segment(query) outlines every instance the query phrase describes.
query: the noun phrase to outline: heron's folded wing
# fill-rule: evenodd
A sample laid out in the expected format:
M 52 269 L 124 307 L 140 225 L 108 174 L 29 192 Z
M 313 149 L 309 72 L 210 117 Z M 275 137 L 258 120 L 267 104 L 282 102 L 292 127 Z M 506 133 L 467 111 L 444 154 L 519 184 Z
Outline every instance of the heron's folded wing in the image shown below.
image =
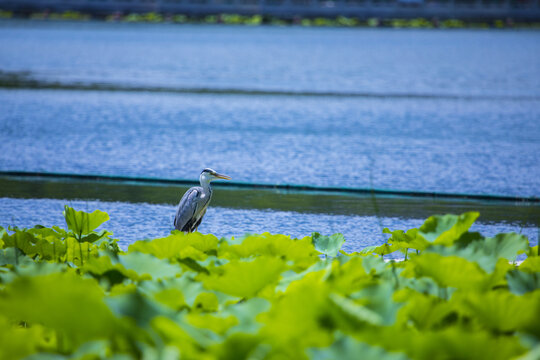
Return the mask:
M 185 225 L 192 219 L 196 211 L 197 207 L 197 202 L 196 200 L 199 195 L 199 192 L 197 188 L 190 188 L 184 195 L 180 201 L 175 218 L 174 223 L 175 229 L 182 230 Z

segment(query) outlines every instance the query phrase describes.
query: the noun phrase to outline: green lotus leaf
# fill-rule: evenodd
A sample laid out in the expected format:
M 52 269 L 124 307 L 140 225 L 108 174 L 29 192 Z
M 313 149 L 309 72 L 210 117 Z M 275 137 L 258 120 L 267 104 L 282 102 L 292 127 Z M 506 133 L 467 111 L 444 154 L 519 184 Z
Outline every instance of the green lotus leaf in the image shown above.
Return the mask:
M 366 308 L 377 314 L 380 318 L 382 324 L 387 325 L 394 324 L 396 317 L 397 310 L 403 305 L 398 303 L 394 302 L 393 297 L 394 285 L 389 282 L 382 282 L 374 285 L 367 286 L 360 290 L 350 295 L 351 298 L 358 301 Z
M 379 257 L 373 256 L 365 256 L 362 261 L 362 265 L 366 273 L 372 274 L 372 275 L 376 274 L 380 274 L 387 270 L 388 264 L 384 260 Z
M 339 251 L 340 254 L 346 256 L 368 255 L 373 254 L 373 251 L 379 246 L 374 246 L 376 245 L 372 246 L 367 246 L 361 249 L 360 251 L 352 253 L 347 253 L 342 250 Z
M 123 318 L 127 318 L 131 320 L 139 327 L 145 329 L 149 328 L 153 319 L 158 316 L 172 316 L 173 311 L 150 298 L 142 294 L 139 290 L 135 290 L 135 291 L 105 298 L 105 302 L 113 313 L 118 317 Z
M 218 267 L 208 276 L 201 277 L 204 285 L 207 289 L 220 291 L 227 294 L 243 298 L 251 298 L 258 294 L 263 288 L 277 284 L 280 274 L 285 268 L 285 263 L 279 258 L 264 256 L 260 256 L 251 261 L 246 261 L 234 260 L 222 266 Z
M 287 271 L 282 273 L 282 277 L 279 282 L 279 283 L 276 287 L 276 291 L 282 292 L 286 291 L 287 287 L 294 281 L 302 279 L 307 273 L 320 271 L 321 270 L 325 270 L 325 273 L 329 274 L 332 269 L 332 262 L 318 261 L 310 267 L 302 272 L 298 273 L 292 270 Z
M 314 246 L 316 250 L 323 254 L 333 257 L 337 256 L 338 252 L 341 248 L 341 247 L 346 241 L 343 235 L 339 233 L 329 236 L 325 236 L 315 232 L 312 235 L 312 241 Z
M 165 288 L 162 290 L 154 293 L 154 299 L 159 302 L 165 305 L 174 310 L 179 310 L 183 308 L 186 304 L 183 294 L 179 289 L 175 288 Z
M 368 257 L 360 256 L 355 257 L 351 257 L 346 263 L 342 264 L 336 261 L 330 264 L 331 268 L 331 272 L 327 278 L 327 280 L 332 288 L 332 290 L 338 293 L 347 295 L 359 290 L 369 285 L 373 285 L 376 281 L 373 276 L 366 271 L 363 265 L 364 260 Z M 324 264 L 322 261 L 320 264 Z
M 397 322 L 406 326 L 414 325 L 415 328 L 421 331 L 440 328 L 446 325 L 452 325 L 451 321 L 456 321 L 456 317 L 451 316 L 455 311 L 453 306 L 446 301 L 435 295 L 422 294 L 410 289 L 404 289 L 397 293 L 395 299 L 405 302 L 405 305 L 399 309 L 397 316 Z
M 472 360 L 481 359 L 505 360 L 513 358 L 524 353 L 524 349 L 517 337 L 495 336 L 488 332 L 478 331 L 473 332 L 455 326 L 436 331 L 423 333 L 415 338 L 411 339 L 408 354 L 411 358 L 425 360 L 429 360 L 438 358 L 451 359 L 468 359 Z
M 246 258 L 263 255 L 281 257 L 286 260 L 294 261 L 294 269 L 297 271 L 302 271 L 318 261 L 317 253 L 309 236 L 302 239 L 293 239 L 289 236 L 281 235 L 273 235 L 269 233 L 264 233 L 260 235 L 249 235 L 241 239 L 236 240 L 232 245 L 225 243 L 220 246 L 219 256 L 230 259 Z
M 355 337 L 373 345 L 381 346 L 389 351 L 398 351 L 403 352 L 412 359 L 426 360 L 439 359 L 468 359 L 472 360 L 483 359 L 490 359 L 503 360 L 512 359 L 524 353 L 525 349 L 518 338 L 514 336 L 496 335 L 490 332 L 479 329 L 472 330 L 466 326 L 449 326 L 434 330 L 419 331 L 413 328 L 396 325 L 389 327 L 372 327 L 364 329 L 355 335 Z
M 417 234 L 421 236 L 428 241 L 432 243 L 444 245 L 451 245 L 460 238 L 463 234 L 467 232 L 470 227 L 479 216 L 479 212 L 468 212 L 461 215 L 437 215 L 429 217 L 419 229 Z
M 174 278 L 165 278 L 158 281 L 144 281 L 139 283 L 137 287 L 144 293 L 153 298 L 159 301 L 158 294 L 164 291 L 171 291 L 170 295 L 179 294 L 181 293 L 184 303 L 189 307 L 193 307 L 196 299 L 200 293 L 205 291 L 202 283 L 195 280 L 196 274 L 191 272 L 184 272 L 181 276 Z M 170 299 L 170 304 L 168 300 L 164 302 L 166 305 L 175 304 L 179 305 L 180 298 L 176 299 Z
M 205 350 L 216 343 L 218 339 L 214 333 L 208 330 L 194 327 L 187 323 L 181 319 L 173 319 L 163 316 L 157 316 L 152 319 L 151 324 L 152 328 L 160 337 L 165 344 L 175 346 L 181 352 L 182 358 L 192 359 L 211 360 L 216 359 L 210 354 Z
M 219 301 L 217 297 L 214 293 L 208 292 L 200 292 L 196 298 L 193 305 L 193 309 L 205 312 L 214 312 L 218 311 L 219 305 Z
M 442 289 L 435 281 L 435 280 L 429 277 L 413 278 L 408 278 L 400 277 L 400 282 L 402 287 L 410 289 L 422 294 L 436 296 L 440 297 L 443 292 L 445 296 L 450 296 L 454 289 L 449 288 Z
M 457 302 L 461 307 L 470 317 L 475 319 L 490 330 L 505 333 L 517 331 L 528 332 L 535 335 L 540 334 L 540 324 L 538 320 L 540 317 L 540 290 L 529 292 L 521 296 L 516 295 L 504 290 L 499 290 L 482 293 L 477 293 L 473 292 L 456 294 L 452 299 L 453 302 Z
M 4 249 L 0 249 L 0 266 L 10 265 L 21 266 L 31 264 L 33 263 L 33 260 L 29 257 L 25 255 L 22 251 L 17 248 L 9 247 Z
M 90 243 L 86 242 L 80 242 L 72 237 L 68 237 L 65 241 L 66 252 L 65 256 L 65 260 L 78 266 L 82 266 L 92 257 L 98 256 L 97 248 Z M 56 252 L 57 247 L 53 245 L 52 250 Z M 51 249 L 51 247 L 48 248 Z
M 108 256 L 101 256 L 99 257 L 95 257 L 89 258 L 87 262 L 80 269 L 84 272 L 89 273 L 96 277 L 101 279 L 106 278 L 111 286 L 121 282 L 125 279 L 130 279 L 136 281 L 142 280 L 142 278 L 136 271 L 128 269 L 116 260 Z
M 322 349 L 318 348 L 310 348 L 309 351 L 310 358 L 313 360 L 334 360 L 338 359 L 343 360 L 356 360 L 360 359 L 365 360 L 406 360 L 409 358 L 405 355 L 400 353 L 391 353 L 379 347 L 375 347 L 358 341 L 350 337 L 342 335 L 338 335 L 337 338 L 331 346 Z
M 262 324 L 256 320 L 259 314 L 266 312 L 270 309 L 270 302 L 264 299 L 258 298 L 252 298 L 245 301 L 226 306 L 221 313 L 224 316 L 233 316 L 238 320 L 238 324 L 234 326 L 227 331 L 227 334 L 232 334 L 237 332 L 250 333 L 254 334 L 257 333 L 262 325 Z
M 426 251 L 435 252 L 445 256 L 454 255 L 478 263 L 486 272 L 490 273 L 495 270 L 495 266 L 499 259 L 503 258 L 510 262 L 515 261 L 519 253 L 523 251 L 527 251 L 529 246 L 528 239 L 522 235 L 514 233 L 501 233 L 492 238 L 482 238 L 469 242 L 464 246 L 437 246 L 431 247 Z
M 520 295 L 533 291 L 540 289 L 540 272 L 536 272 L 528 273 L 517 270 L 513 270 L 506 273 L 506 278 L 510 291 L 515 294 Z
M 439 286 L 444 287 L 452 287 L 466 289 L 477 289 L 485 284 L 489 279 L 483 269 L 477 264 L 456 256 L 442 256 L 438 254 L 425 252 L 412 258 L 407 262 L 405 270 L 402 275 L 406 277 L 414 277 L 419 278 L 424 277 L 429 277 L 436 281 Z
M 186 321 L 193 326 L 200 328 L 208 329 L 219 335 L 224 335 L 229 329 L 238 324 L 238 320 L 234 316 L 220 317 L 212 314 L 202 313 L 191 313 L 186 316 Z
M 118 322 L 103 301 L 104 294 L 96 281 L 92 279 L 83 279 L 73 271 L 47 275 L 28 277 L 20 277 L 5 286 L 0 297 L 0 313 L 13 321 L 24 321 L 30 324 L 40 324 L 61 334 L 64 341 L 64 350 L 74 349 L 79 345 L 88 340 L 112 337 L 120 333 Z
M 163 259 L 180 259 L 191 258 L 195 260 L 204 260 L 209 253 L 215 252 L 217 248 L 218 240 L 214 235 L 205 235 L 198 233 L 187 233 L 176 231 L 164 238 L 159 238 L 152 240 L 148 240 L 138 241 L 128 247 L 128 252 L 138 252 L 150 254 Z
M 166 260 L 157 258 L 149 254 L 137 252 L 132 252 L 119 256 L 119 263 L 123 265 L 128 270 L 133 270 L 140 276 L 143 278 L 155 279 L 173 278 L 178 276 L 182 273 L 182 269 L 178 266 L 170 263 Z
M 214 345 L 210 348 L 212 353 L 218 359 L 228 360 L 243 359 L 264 359 L 269 347 L 267 344 L 260 352 L 261 348 L 257 346 L 260 344 L 260 337 L 256 335 L 244 333 L 234 333 L 227 337 L 222 343 Z
M 375 254 L 382 256 L 386 255 L 405 248 L 402 244 L 388 244 L 386 243 L 379 246 L 372 250 L 372 253 Z
M 269 312 L 262 314 L 258 317 L 263 324 L 260 333 L 272 347 L 272 354 L 278 358 L 305 359 L 305 347 L 322 347 L 331 345 L 333 341 L 333 333 L 336 328 L 335 318 L 330 308 L 329 287 L 322 279 L 324 271 L 308 273 L 303 279 L 291 283 L 284 294 L 275 300 Z
M 391 234 L 392 236 L 388 239 L 388 243 L 391 244 L 396 245 L 397 248 L 404 248 L 415 249 L 421 251 L 425 249 L 429 244 L 429 242 L 421 236 L 418 236 L 418 229 L 411 229 L 407 231 L 399 230 L 390 231 L 388 228 L 383 229 L 383 233 Z
M 532 257 L 529 257 L 523 261 L 519 267 L 519 270 L 524 272 L 531 273 L 539 273 L 540 271 L 540 257 L 536 256 Z
M 331 303 L 342 313 L 339 317 L 342 323 L 344 321 L 351 323 L 351 328 L 361 326 L 362 323 L 367 323 L 373 325 L 382 325 L 384 321 L 381 315 L 365 306 L 362 305 L 354 300 L 332 292 L 329 296 Z
M 109 236 L 113 234 L 112 233 L 105 230 L 103 230 L 99 232 L 92 231 L 88 234 L 86 236 L 82 236 L 80 241 L 82 242 L 86 242 L 93 243 L 101 239 Z
M 63 213 L 69 230 L 73 231 L 73 233 L 78 237 L 76 238 L 82 241 L 82 236 L 90 233 L 97 228 L 103 223 L 109 219 L 109 215 L 106 213 L 99 210 L 89 213 L 82 211 L 77 211 L 67 205 L 63 208 L 65 209 Z
M 121 357 L 107 356 L 110 352 L 111 347 L 109 341 L 105 340 L 96 340 L 83 343 L 74 353 L 69 356 L 42 352 L 34 354 L 24 358 L 24 360 L 58 360 L 81 359 L 103 359 L 105 358 L 113 360 L 128 360 L 129 358 L 125 356 Z
M 14 229 L 14 233 L 10 235 L 8 232 L 4 232 L 2 239 L 4 244 L 3 247 L 5 248 L 14 247 L 19 249 L 25 254 L 31 253 L 34 245 L 37 241 L 36 237 L 30 232 L 16 228 Z
M 61 239 L 63 238 L 62 233 L 57 231 L 53 228 L 50 228 L 44 227 L 40 225 L 37 225 L 32 228 L 25 230 L 26 232 L 32 234 L 34 237 L 39 238 L 47 238 L 52 237 L 56 238 Z
M 2 329 L 2 336 L 0 336 L 0 359 L 22 359 L 40 350 L 44 347 L 44 337 L 51 336 L 46 329 L 39 325 L 29 327 L 21 326 L 10 321 L 2 314 L 0 317 L 0 329 Z

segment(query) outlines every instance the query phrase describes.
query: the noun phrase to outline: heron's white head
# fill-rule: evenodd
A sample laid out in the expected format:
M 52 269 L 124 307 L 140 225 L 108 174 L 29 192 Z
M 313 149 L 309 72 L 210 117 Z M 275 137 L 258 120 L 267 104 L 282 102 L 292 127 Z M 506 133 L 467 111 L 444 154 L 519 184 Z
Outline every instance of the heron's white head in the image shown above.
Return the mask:
M 208 183 L 211 181 L 218 179 L 230 180 L 232 178 L 228 176 L 218 173 L 212 169 L 208 168 L 206 168 L 201 172 L 200 176 L 200 180 L 201 184 L 204 183 Z

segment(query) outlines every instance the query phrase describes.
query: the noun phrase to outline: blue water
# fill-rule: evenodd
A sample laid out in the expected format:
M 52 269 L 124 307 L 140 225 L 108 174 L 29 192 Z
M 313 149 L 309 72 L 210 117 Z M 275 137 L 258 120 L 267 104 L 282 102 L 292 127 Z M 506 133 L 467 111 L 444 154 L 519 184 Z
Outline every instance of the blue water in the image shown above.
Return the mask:
M 39 77 L 56 80 L 100 81 L 149 85 L 171 85 L 183 87 L 202 87 L 326 91 L 355 91 L 385 94 L 391 93 L 540 96 L 540 31 L 354 29 L 340 28 L 260 27 L 182 25 L 110 24 L 100 22 L 78 23 L 3 21 L 0 25 L 0 69 L 11 71 L 30 71 Z
M 211 167 L 233 177 L 234 181 L 307 184 L 323 186 L 370 187 L 406 190 L 534 196 L 540 196 L 540 101 L 471 101 L 435 99 L 376 99 L 219 95 L 180 95 L 176 94 L 18 90 L 0 90 L 0 170 L 14 170 L 142 176 L 196 179 L 202 168 Z
M 0 72 L 26 72 L 34 79 L 70 84 L 77 83 L 129 86 L 310 92 L 357 93 L 369 96 L 286 96 L 66 90 L 0 89 L 0 171 L 12 170 L 196 179 L 202 168 L 211 167 L 242 182 L 284 183 L 458 193 L 540 196 L 540 31 L 346 29 L 126 24 L 23 21 L 0 21 Z M 302 236 L 315 231 L 346 234 L 348 250 L 382 242 L 381 227 L 376 217 L 321 215 L 252 210 L 237 210 L 211 207 L 200 230 L 226 236 L 265 231 Z M 140 238 L 167 235 L 173 210 L 170 206 L 98 202 L 72 202 L 78 206 L 102 209 L 111 213 L 110 229 L 126 243 Z M 65 200 L 4 199 L 0 200 L 0 225 L 32 226 L 37 223 L 50 225 L 62 223 L 61 212 Z M 537 242 L 537 230 L 504 223 L 478 226 L 488 234 L 505 231 L 521 231 Z M 420 226 L 422 220 L 381 217 L 383 225 L 394 229 Z

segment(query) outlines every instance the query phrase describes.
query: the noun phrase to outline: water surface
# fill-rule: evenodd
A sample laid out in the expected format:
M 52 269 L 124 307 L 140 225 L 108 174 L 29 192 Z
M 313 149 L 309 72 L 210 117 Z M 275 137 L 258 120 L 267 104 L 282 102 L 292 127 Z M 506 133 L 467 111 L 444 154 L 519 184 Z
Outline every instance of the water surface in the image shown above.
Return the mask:
M 213 26 L 197 25 L 115 24 L 99 22 L 79 23 L 28 21 L 1 21 L 0 26 L 0 69 L 8 71 L 30 71 L 40 78 L 68 81 L 101 82 L 168 86 L 319 91 L 354 91 L 374 93 L 484 95 L 540 96 L 540 31 L 458 30 L 419 30 L 336 28 Z
M 126 24 L 23 21 L 0 21 L 0 170 L 194 179 L 204 167 L 212 167 L 240 182 L 385 189 L 445 193 L 492 194 L 527 197 L 540 197 L 540 31 L 345 29 Z M 353 197 L 319 204 L 315 212 L 296 197 L 282 195 L 233 204 L 218 201 L 209 211 L 201 230 L 227 236 L 266 231 L 302 236 L 318 231 L 328 234 L 341 231 L 347 237 L 349 250 L 382 242 L 381 227 L 406 228 L 421 225 L 425 211 L 437 208 L 427 199 L 419 211 L 388 208 L 358 210 L 367 203 Z M 110 229 L 126 244 L 139 238 L 167 235 L 173 206 L 169 200 L 154 202 L 143 190 L 121 203 L 94 192 L 92 183 L 83 185 L 77 196 L 47 195 L 1 190 L 0 225 L 60 224 L 62 206 L 66 202 L 83 209 L 99 208 L 111 213 Z M 491 220 L 477 225 L 488 234 L 504 231 L 522 231 L 535 240 L 537 220 L 531 221 L 528 208 L 479 204 Z M 32 82 L 7 84 L 6 79 L 33 79 L 49 90 L 32 89 Z M 137 91 L 96 91 L 96 84 L 106 84 L 110 89 L 137 86 Z M 54 84 L 72 90 L 52 90 Z M 444 209 L 462 211 L 461 205 Z M 59 187 L 49 182 L 41 187 Z M 208 94 L 195 94 L 203 88 Z M 326 96 L 312 96 L 325 91 Z
M 0 90 L 0 170 L 15 170 L 196 179 L 202 168 L 211 167 L 242 182 L 283 183 L 461 193 L 540 196 L 540 101 L 510 101 L 427 99 L 326 98 L 231 95 L 202 95 L 74 91 Z

